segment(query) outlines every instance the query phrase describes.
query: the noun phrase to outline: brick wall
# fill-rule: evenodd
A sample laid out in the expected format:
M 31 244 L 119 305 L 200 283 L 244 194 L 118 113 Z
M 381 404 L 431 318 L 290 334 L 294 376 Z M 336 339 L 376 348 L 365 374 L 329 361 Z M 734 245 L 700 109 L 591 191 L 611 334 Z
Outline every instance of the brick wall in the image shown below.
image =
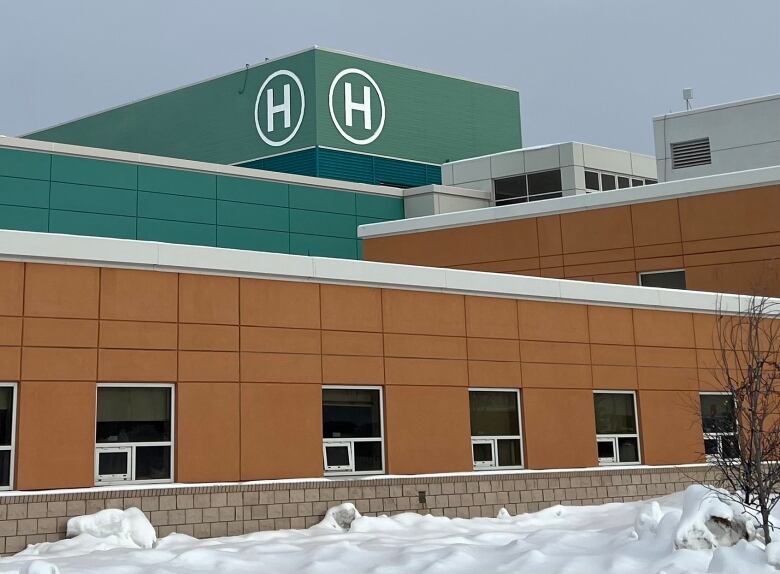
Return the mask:
M 536 511 L 556 504 L 583 505 L 648 499 L 681 490 L 691 483 L 712 480 L 706 465 L 691 466 L 576 471 L 527 472 L 508 474 L 471 474 L 349 480 L 334 480 L 159 488 L 131 490 L 100 488 L 70 493 L 0 494 L 0 552 L 7 554 L 18 552 L 28 544 L 64 539 L 68 518 L 109 508 L 140 507 L 148 516 L 161 537 L 175 531 L 201 538 L 238 535 L 263 530 L 310 527 L 320 521 L 328 508 L 343 502 L 351 502 L 365 515 L 392 514 L 409 511 L 454 517 L 495 517 L 502 506 L 513 514 Z

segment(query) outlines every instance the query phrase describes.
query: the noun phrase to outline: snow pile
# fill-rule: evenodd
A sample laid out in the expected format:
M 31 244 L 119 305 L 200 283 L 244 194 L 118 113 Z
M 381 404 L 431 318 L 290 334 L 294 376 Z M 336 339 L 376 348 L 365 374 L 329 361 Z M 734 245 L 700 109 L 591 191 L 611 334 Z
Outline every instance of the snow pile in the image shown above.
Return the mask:
M 734 546 L 739 540 L 753 540 L 755 536 L 755 525 L 753 520 L 744 513 L 744 508 L 729 497 L 726 491 L 698 485 L 688 487 L 684 494 L 682 514 L 675 537 L 675 548 L 697 550 L 717 548 L 723 546 Z
M 753 535 L 753 526 L 738 507 L 712 488 L 692 487 L 683 493 L 651 501 L 584 507 L 555 506 L 536 513 L 512 516 L 502 508 L 497 518 L 458 519 L 410 513 L 376 517 L 362 516 L 351 503 L 332 507 L 320 524 L 308 529 L 265 532 L 216 539 L 198 540 L 182 534 L 172 534 L 155 542 L 154 533 L 140 511 L 106 511 L 69 522 L 70 540 L 34 545 L 13 557 L 0 560 L 0 573 L 33 574 L 167 574 L 225 573 L 236 574 L 328 574 L 333 572 L 397 574 L 499 574 L 777 574 L 780 561 L 780 541 L 765 548 Z

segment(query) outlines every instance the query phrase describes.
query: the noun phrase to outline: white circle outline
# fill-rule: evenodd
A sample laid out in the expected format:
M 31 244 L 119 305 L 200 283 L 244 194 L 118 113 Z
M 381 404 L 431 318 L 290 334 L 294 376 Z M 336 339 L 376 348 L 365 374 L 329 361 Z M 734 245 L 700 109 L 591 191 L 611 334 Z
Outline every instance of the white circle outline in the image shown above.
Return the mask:
M 332 81 L 329 92 L 329 106 L 331 118 L 335 126 L 342 136 L 349 141 L 357 145 L 366 145 L 371 143 L 377 139 L 383 129 L 385 118 L 385 105 L 381 90 L 372 77 L 367 73 L 362 70 L 355 68 L 348 68 L 338 73 Z M 381 109 L 381 118 L 378 127 L 373 135 L 365 139 L 357 139 L 352 137 L 346 133 L 339 123 L 336 117 L 333 105 L 333 95 L 337 82 L 346 75 L 353 73 L 359 75 L 369 81 L 376 91 L 379 98 Z
M 305 101 L 304 90 L 301 82 L 297 75 L 287 69 L 282 69 L 273 73 L 265 79 L 258 92 L 254 109 L 254 115 L 255 125 L 258 133 L 264 142 L 269 145 L 276 147 L 284 145 L 290 141 L 297 133 L 301 125 L 305 111 Z M 301 111 L 296 125 L 291 134 L 281 141 L 275 141 L 268 138 L 264 133 L 260 126 L 258 119 L 258 107 L 265 88 L 269 82 L 280 75 L 285 75 L 291 78 L 297 86 L 301 97 Z

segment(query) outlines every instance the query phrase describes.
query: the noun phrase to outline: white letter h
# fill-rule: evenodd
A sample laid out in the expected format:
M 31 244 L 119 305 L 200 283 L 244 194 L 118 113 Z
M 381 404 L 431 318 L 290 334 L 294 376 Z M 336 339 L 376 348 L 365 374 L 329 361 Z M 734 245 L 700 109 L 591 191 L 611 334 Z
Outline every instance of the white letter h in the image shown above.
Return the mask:
M 274 106 L 273 90 L 269 88 L 267 91 L 267 126 L 268 132 L 274 132 L 274 115 L 283 111 L 284 117 L 284 128 L 290 128 L 291 124 L 290 84 L 285 84 L 283 88 L 283 102 Z
M 367 131 L 371 129 L 371 110 L 370 89 L 367 85 L 363 87 L 363 103 L 354 102 L 352 99 L 352 84 L 345 81 L 345 105 L 346 125 L 350 128 L 353 124 L 353 111 L 358 111 L 363 113 L 364 123 L 364 127 Z

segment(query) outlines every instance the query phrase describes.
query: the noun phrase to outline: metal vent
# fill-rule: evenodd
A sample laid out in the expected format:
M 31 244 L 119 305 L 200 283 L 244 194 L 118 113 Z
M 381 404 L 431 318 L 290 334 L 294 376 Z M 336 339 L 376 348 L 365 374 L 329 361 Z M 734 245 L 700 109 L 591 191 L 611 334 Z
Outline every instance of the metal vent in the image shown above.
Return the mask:
M 711 157 L 710 142 L 709 138 L 702 138 L 683 142 L 671 143 L 672 169 L 678 169 L 702 165 L 707 165 L 711 164 Z

